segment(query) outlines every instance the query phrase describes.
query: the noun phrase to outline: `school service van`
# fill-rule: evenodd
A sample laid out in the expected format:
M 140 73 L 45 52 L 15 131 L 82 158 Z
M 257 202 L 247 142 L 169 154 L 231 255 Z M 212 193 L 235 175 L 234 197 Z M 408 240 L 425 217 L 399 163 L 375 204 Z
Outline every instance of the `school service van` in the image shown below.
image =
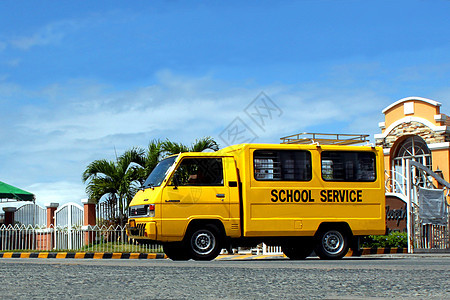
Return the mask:
M 385 206 L 383 153 L 381 148 L 368 146 L 296 145 L 274 144 L 242 144 L 228 147 L 213 153 L 183 153 L 165 158 L 155 168 L 130 204 L 127 231 L 129 237 L 144 242 L 149 241 L 162 243 L 165 254 L 173 260 L 210 260 L 215 258 L 223 248 L 229 249 L 241 246 L 254 246 L 262 242 L 268 245 L 280 245 L 286 256 L 292 259 L 304 259 L 314 250 L 319 257 L 325 259 L 340 259 L 347 253 L 349 248 L 357 249 L 359 238 L 366 235 L 385 234 Z

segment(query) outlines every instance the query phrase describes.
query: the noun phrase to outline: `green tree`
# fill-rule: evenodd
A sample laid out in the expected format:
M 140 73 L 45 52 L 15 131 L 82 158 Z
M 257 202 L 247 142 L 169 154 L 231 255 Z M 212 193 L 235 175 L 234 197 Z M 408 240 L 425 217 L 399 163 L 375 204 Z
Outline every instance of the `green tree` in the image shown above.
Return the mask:
M 145 181 L 148 176 L 156 166 L 162 158 L 163 156 L 162 142 L 157 139 L 153 139 L 149 144 L 146 150 L 142 149 L 139 150 L 140 155 L 134 159 L 133 163 L 134 163 L 141 167 L 139 170 L 139 182 L 141 186 Z
M 205 150 L 210 150 L 215 151 L 219 150 L 218 145 L 213 138 L 209 137 L 204 137 L 206 138 L 197 139 L 191 146 L 187 146 L 183 144 L 179 143 L 172 142 L 168 140 L 164 141 L 161 146 L 164 154 L 167 155 L 177 154 L 183 152 L 201 152 Z
M 124 216 L 128 206 L 140 185 L 139 180 L 141 175 L 140 168 L 137 164 L 145 153 L 141 148 L 133 148 L 116 158 L 116 161 L 110 161 L 103 159 L 94 161 L 88 165 L 82 176 L 83 183 L 87 183 L 86 192 L 89 198 L 98 203 L 103 196 L 108 204 L 110 212 L 110 216 L 117 220 L 112 220 L 123 225 L 124 221 Z
M 177 154 L 181 152 L 200 152 L 207 150 L 217 151 L 219 149 L 217 144 L 210 136 L 205 138 L 197 139 L 191 146 L 187 146 L 181 143 L 176 143 L 169 140 L 162 141 L 156 139 L 151 141 L 145 150 L 138 147 L 133 148 L 116 158 L 116 161 L 109 161 L 104 159 L 94 161 L 88 165 L 82 176 L 83 182 L 87 184 L 86 191 L 89 198 L 98 202 L 103 198 L 107 204 L 110 216 L 116 216 L 115 212 L 119 212 L 115 223 L 123 224 L 125 213 L 128 208 L 129 204 L 137 191 L 141 188 L 146 179 L 161 159 L 173 154 Z

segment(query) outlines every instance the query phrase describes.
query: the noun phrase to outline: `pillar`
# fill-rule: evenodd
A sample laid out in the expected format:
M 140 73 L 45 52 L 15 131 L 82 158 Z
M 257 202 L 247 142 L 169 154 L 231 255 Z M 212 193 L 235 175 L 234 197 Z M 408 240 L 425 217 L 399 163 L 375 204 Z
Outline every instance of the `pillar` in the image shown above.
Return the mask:
M 15 208 L 17 207 L 3 207 L 3 210 L 5 213 L 4 225 L 6 226 L 9 225 L 14 226 L 14 214 L 17 209 Z
M 45 204 L 47 211 L 47 230 L 41 234 L 36 235 L 37 243 L 37 250 L 52 250 L 54 245 L 53 245 L 55 230 L 55 212 L 57 209 L 59 205 L 59 203 L 49 203 Z
M 96 226 L 96 203 L 93 201 L 89 199 L 82 199 L 81 202 L 83 203 L 84 207 L 84 224 L 83 228 L 85 232 L 84 234 L 85 236 L 85 245 L 88 245 L 92 243 L 95 239 L 95 232 L 92 227 Z
M 55 225 L 55 217 L 54 219 L 55 212 L 57 209 L 59 205 L 59 203 L 49 203 L 45 205 L 47 209 L 47 228 L 53 227 L 54 229 Z

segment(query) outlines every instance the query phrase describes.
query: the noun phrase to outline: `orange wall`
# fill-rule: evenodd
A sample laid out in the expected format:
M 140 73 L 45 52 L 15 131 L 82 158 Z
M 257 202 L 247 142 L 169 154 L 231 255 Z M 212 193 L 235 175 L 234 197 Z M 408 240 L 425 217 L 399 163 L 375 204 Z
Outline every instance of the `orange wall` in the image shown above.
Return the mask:
M 449 149 L 445 149 L 441 150 L 433 150 L 432 153 L 432 161 L 433 171 L 437 170 L 439 168 L 443 173 L 444 178 L 446 181 L 450 181 L 450 176 L 449 178 L 450 170 L 449 162 L 450 157 L 450 153 Z
M 386 128 L 396 121 L 401 119 L 407 116 L 411 116 L 420 117 L 428 120 L 439 127 L 440 124 L 434 120 L 434 115 L 440 114 L 440 106 L 435 106 L 431 104 L 420 101 L 414 101 L 414 114 L 404 115 L 404 104 L 412 101 L 407 101 L 399 104 L 388 110 L 385 114 L 385 126 Z

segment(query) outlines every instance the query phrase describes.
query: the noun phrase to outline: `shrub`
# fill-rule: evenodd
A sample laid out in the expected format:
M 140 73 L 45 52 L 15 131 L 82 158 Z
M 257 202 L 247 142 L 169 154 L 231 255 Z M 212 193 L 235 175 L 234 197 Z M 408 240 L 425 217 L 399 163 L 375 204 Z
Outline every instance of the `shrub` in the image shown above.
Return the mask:
M 406 248 L 407 246 L 407 233 L 403 232 L 392 232 L 388 234 L 390 235 L 376 236 L 372 235 L 364 238 L 361 245 L 363 247 L 371 248 L 382 247 L 399 247 Z

